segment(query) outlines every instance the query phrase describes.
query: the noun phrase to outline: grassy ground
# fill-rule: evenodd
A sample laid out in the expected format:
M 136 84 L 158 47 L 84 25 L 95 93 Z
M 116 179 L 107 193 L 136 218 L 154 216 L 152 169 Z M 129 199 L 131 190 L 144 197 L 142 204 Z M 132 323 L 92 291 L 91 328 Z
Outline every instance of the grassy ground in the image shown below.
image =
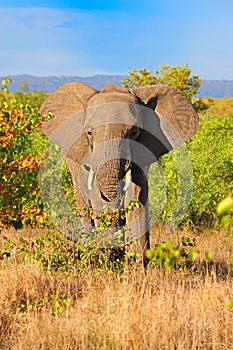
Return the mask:
M 160 349 L 231 349 L 233 345 L 232 323 L 233 309 L 227 307 L 226 303 L 233 297 L 232 271 L 230 263 L 233 252 L 232 237 L 228 229 L 202 233 L 187 231 L 177 231 L 169 235 L 165 234 L 162 226 L 157 226 L 152 233 L 152 244 L 161 242 L 166 238 L 178 245 L 184 235 L 194 243 L 198 258 L 192 266 L 168 271 L 163 268 L 150 267 L 145 271 L 140 262 L 127 267 L 123 273 L 118 273 L 108 269 L 88 266 L 78 271 L 71 267 L 64 273 L 50 269 L 43 269 L 39 263 L 28 258 L 14 256 L 1 260 L 0 279 L 1 290 L 0 299 L 0 349 L 44 349 Z M 25 229 L 21 231 L 2 231 L 2 242 L 6 241 L 6 233 L 13 245 L 22 237 L 31 240 L 45 233 L 45 231 Z M 214 253 L 210 262 L 205 261 L 206 251 Z

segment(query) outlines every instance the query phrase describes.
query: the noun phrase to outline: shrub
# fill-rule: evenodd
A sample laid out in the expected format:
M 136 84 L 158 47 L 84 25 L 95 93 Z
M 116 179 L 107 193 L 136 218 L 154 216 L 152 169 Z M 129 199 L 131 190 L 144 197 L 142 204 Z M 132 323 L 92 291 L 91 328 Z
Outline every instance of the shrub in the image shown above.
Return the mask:
M 215 209 L 217 203 L 228 194 L 233 185 L 233 164 L 231 156 L 233 154 L 232 139 L 233 130 L 232 121 L 232 116 L 223 118 L 219 117 L 208 119 L 201 118 L 199 129 L 193 138 L 184 145 L 162 157 L 159 164 L 156 164 L 151 167 L 149 179 L 151 189 L 150 194 L 150 212 L 152 217 L 158 217 L 158 207 L 162 204 L 163 210 L 160 217 L 165 221 L 171 218 L 173 224 L 190 221 L 196 225 L 215 226 L 219 224 Z M 187 203 L 190 191 L 192 193 L 189 206 L 184 217 L 182 211 Z M 193 169 L 193 184 L 188 181 Z M 190 157 L 192 168 L 187 165 L 189 161 L 186 156 Z M 181 212 L 174 212 L 174 207 Z M 176 168 L 175 160 L 179 162 Z M 179 206 L 176 205 L 178 200 L 180 201 Z M 181 177 L 178 180 L 178 171 Z
M 14 101 L 2 102 L 0 109 L 0 152 L 1 156 L 0 169 L 0 227 L 7 226 L 11 224 L 17 228 L 25 224 L 35 225 L 44 221 L 45 217 L 42 206 L 38 183 L 38 169 L 40 165 L 41 154 L 44 146 L 45 141 L 41 136 L 38 126 L 42 117 L 29 105 L 23 105 L 13 100 Z
M 125 77 L 121 82 L 122 85 L 127 88 L 155 85 L 164 84 L 172 87 L 180 91 L 190 100 L 199 90 L 201 83 L 201 78 L 197 75 L 191 75 L 191 71 L 188 64 L 172 66 L 166 64 L 160 66 L 159 69 L 154 72 L 143 68 L 139 70 L 135 68 L 131 71 L 127 71 L 130 77 Z
M 40 108 L 43 103 L 49 95 L 48 93 L 42 90 L 38 90 L 40 91 L 24 92 L 18 92 L 12 93 L 8 96 L 12 99 L 13 99 L 17 100 L 20 103 L 24 105 L 29 105 L 36 109 L 36 110 Z

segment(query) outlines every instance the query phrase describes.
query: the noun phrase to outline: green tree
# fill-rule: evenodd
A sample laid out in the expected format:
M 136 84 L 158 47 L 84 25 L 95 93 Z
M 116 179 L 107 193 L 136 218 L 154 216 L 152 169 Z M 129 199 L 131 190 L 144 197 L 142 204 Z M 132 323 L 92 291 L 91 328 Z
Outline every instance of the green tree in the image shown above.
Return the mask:
M 199 89 L 201 84 L 201 78 L 197 75 L 191 75 L 191 71 L 187 63 L 182 66 L 178 65 L 174 66 L 165 65 L 161 65 L 158 70 L 156 70 L 154 74 L 152 70 L 140 69 L 139 70 L 135 68 L 131 71 L 127 71 L 130 77 L 126 77 L 120 82 L 123 86 L 128 88 L 144 86 L 163 84 L 170 86 L 180 91 L 190 100 L 197 93 Z
M 29 86 L 26 80 L 22 80 L 20 84 L 17 86 L 19 90 L 20 91 L 24 93 L 28 92 L 29 90 Z

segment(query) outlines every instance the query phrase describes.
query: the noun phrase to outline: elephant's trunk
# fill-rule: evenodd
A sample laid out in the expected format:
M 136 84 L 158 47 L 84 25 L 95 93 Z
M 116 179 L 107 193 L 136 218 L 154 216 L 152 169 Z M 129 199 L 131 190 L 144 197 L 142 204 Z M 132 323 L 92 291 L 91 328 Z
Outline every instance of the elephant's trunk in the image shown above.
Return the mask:
M 124 171 L 122 168 L 122 161 L 119 159 L 114 159 L 107 162 L 101 167 L 96 175 L 96 179 L 98 187 L 99 188 L 102 199 L 113 204 L 121 197 L 122 193 L 122 185 L 120 181 L 121 180 L 123 179 L 124 175 Z
M 97 190 L 100 201 L 102 206 L 103 202 L 108 202 L 110 207 L 120 208 L 123 203 L 124 195 L 129 188 L 131 183 L 131 172 L 129 171 L 131 158 L 129 144 L 123 141 L 119 138 L 115 139 L 112 139 L 102 143 L 94 147 L 89 163 L 89 173 L 87 186 L 89 191 L 92 191 L 93 187 Z M 94 202 L 97 203 L 97 194 L 96 192 Z

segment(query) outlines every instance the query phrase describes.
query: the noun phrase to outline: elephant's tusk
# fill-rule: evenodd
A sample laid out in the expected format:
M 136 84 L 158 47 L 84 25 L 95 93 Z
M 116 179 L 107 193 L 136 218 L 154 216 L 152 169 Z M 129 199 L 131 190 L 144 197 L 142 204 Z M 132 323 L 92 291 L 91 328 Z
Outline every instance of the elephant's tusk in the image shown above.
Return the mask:
M 94 177 L 94 171 L 91 169 L 90 169 L 88 177 L 88 190 L 92 190 L 92 186 Z
M 131 169 L 129 169 L 126 174 L 125 177 L 125 184 L 123 190 L 123 191 L 127 191 L 129 188 L 132 180 L 132 176 Z

